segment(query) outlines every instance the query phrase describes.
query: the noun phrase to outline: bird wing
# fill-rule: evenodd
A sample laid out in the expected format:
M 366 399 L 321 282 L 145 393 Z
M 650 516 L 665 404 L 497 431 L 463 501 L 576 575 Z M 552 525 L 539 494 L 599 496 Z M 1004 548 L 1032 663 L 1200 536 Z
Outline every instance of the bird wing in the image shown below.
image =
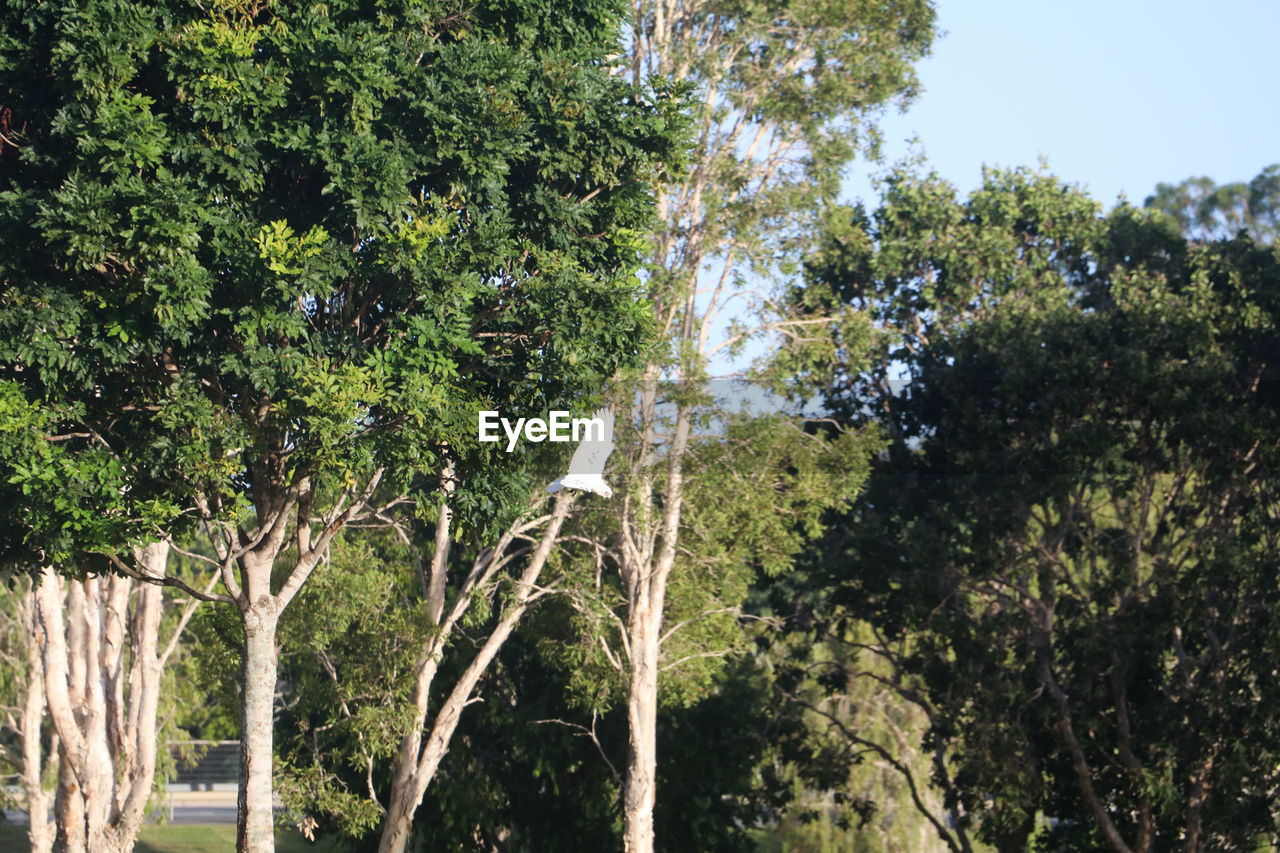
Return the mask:
M 588 434 L 575 450 L 569 465 L 569 475 L 601 476 L 603 472 L 606 462 L 614 447 L 613 436 L 614 418 L 610 409 L 602 409 L 597 411 L 593 417 L 604 422 L 603 438 L 595 438 L 595 430 L 588 428 Z

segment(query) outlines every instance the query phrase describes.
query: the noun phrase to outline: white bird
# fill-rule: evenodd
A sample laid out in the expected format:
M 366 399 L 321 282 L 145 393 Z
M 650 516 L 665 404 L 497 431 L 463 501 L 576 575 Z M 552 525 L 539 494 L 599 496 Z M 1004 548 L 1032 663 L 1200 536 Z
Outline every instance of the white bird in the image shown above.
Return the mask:
M 602 475 L 606 462 L 614 447 L 613 436 L 614 418 L 610 409 L 600 409 L 592 418 L 603 423 L 603 430 L 587 426 L 585 435 L 572 456 L 567 474 L 548 485 L 547 491 L 553 494 L 566 488 L 591 492 L 607 498 L 612 497 L 613 491 L 605 482 Z

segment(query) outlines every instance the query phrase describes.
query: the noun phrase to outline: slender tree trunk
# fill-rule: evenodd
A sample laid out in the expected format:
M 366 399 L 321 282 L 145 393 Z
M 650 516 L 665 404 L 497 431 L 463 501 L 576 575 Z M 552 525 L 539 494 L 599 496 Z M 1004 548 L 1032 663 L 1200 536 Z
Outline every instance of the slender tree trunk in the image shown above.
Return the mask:
M 42 729 L 45 713 L 44 675 L 37 632 L 35 589 L 34 584 L 26 590 L 19 606 L 19 617 L 26 641 L 27 684 L 22 716 L 19 726 L 22 745 L 22 783 L 29 817 L 28 838 L 32 853 L 51 853 L 55 839 L 55 827 L 48 816 L 54 798 L 53 792 L 45 788 L 43 783 L 44 775 L 58 749 L 56 738 L 47 754 L 43 747 Z
M 123 694 L 124 681 L 117 676 L 115 699 L 115 720 L 120 756 L 116 763 L 120 781 L 113 804 L 114 821 L 110 833 L 110 848 L 121 853 L 130 853 L 143 820 L 146 806 L 154 789 L 157 756 L 158 712 L 161 687 L 160 631 L 164 602 L 162 588 L 153 584 L 143 583 L 138 585 L 131 626 L 127 702 Z M 138 563 L 145 574 L 155 577 L 163 577 L 169 554 L 168 543 L 153 543 L 137 552 Z M 112 582 L 123 589 L 126 602 L 131 582 L 117 576 Z
M 624 850 L 628 853 L 652 853 L 654 846 L 653 812 L 656 799 L 656 732 L 658 685 L 659 633 L 661 629 L 661 610 L 642 605 L 630 612 L 631 664 L 628 703 L 629 745 L 624 794 L 624 813 L 625 819 Z
M 401 853 L 406 849 L 411 834 L 413 817 L 416 807 L 409 798 L 404 796 L 391 799 L 385 819 L 379 845 L 379 853 Z
M 277 674 L 276 633 L 278 616 L 273 598 L 265 595 L 243 612 L 245 643 L 243 662 L 243 680 L 240 785 L 238 800 L 237 850 L 243 853 L 272 853 L 274 849 L 274 830 L 272 777 L 274 700 Z
M 1187 806 L 1187 817 L 1183 849 L 1185 853 L 1200 853 L 1204 848 L 1206 842 L 1203 825 L 1203 817 L 1204 805 L 1211 789 L 1209 779 L 1214 763 L 1214 757 L 1212 753 L 1199 767 L 1193 777 L 1191 791 Z
M 79 773 L 83 797 L 86 828 L 86 844 L 93 853 L 107 850 L 107 828 L 111 818 L 112 792 L 115 770 L 108 742 L 107 718 L 109 714 L 107 680 L 111 675 L 111 661 L 104 659 L 111 652 L 103 642 L 106 627 L 103 597 L 104 578 L 88 578 L 81 584 L 73 584 L 71 600 L 77 603 L 70 616 L 85 625 L 83 656 L 87 670 L 86 691 L 81 700 L 83 728 L 86 742 L 85 761 Z
M 359 493 L 346 491 L 323 519 L 318 533 L 313 530 L 313 491 L 309 475 L 297 474 L 291 483 L 282 478 L 283 456 L 269 456 L 253 472 L 260 485 L 254 489 L 258 531 L 251 535 L 232 522 L 217 521 L 204 495 L 196 498 L 209 530 L 212 547 L 220 562 L 221 580 L 227 594 L 209 599 L 237 605 L 245 638 L 242 660 L 241 746 L 237 817 L 237 853 L 274 853 L 273 740 L 274 703 L 278 668 L 276 641 L 279 618 L 313 572 L 334 537 L 354 515 L 361 511 L 382 480 L 382 468 L 373 473 Z M 272 577 L 277 559 L 286 546 L 291 525 L 297 553 L 278 592 L 272 592 Z M 284 439 L 275 435 L 273 453 L 283 453 Z
M 81 791 L 79 780 L 71 768 L 71 761 L 67 758 L 64 744 L 59 767 L 59 777 L 55 803 L 56 837 L 55 849 L 61 853 L 88 853 L 87 843 L 84 798 Z
M 402 738 L 393 771 L 393 782 L 378 853 L 405 853 L 412 830 L 413 817 L 448 750 L 464 709 L 469 703 L 482 676 L 507 640 L 531 602 L 538 581 L 572 503 L 572 493 L 566 490 L 556 497 L 552 514 L 536 549 L 518 580 L 514 594 L 488 637 L 442 703 L 428 732 L 426 727 L 430 694 L 444 645 L 453 626 L 465 611 L 466 599 L 461 595 L 443 622 L 438 621 L 443 609 L 435 600 L 429 603 L 440 630 L 426 650 L 418 668 L 414 697 L 417 714 L 414 725 Z M 504 544 L 496 548 L 490 564 L 498 565 Z M 436 554 L 441 555 L 441 546 L 448 543 L 438 537 Z M 436 567 L 433 558 L 433 574 L 443 574 L 443 565 Z M 422 736 L 425 730 L 427 735 L 424 745 Z M 511 542 L 508 535 L 502 542 Z M 442 511 L 441 519 L 449 517 Z
M 628 698 L 629 743 L 627 773 L 624 783 L 624 850 L 628 853 L 654 853 L 653 811 L 656 800 L 656 731 L 659 665 L 667 583 L 674 566 L 683 504 L 683 459 L 687 450 L 691 426 L 690 411 L 683 405 L 677 412 L 675 427 L 667 459 L 667 477 L 663 494 L 660 528 L 660 543 L 656 555 L 623 561 L 628 599 L 627 623 L 630 672 Z M 652 402 L 644 403 L 646 424 L 652 424 Z M 650 504 L 650 487 L 646 486 L 639 492 L 645 505 Z M 641 556 L 641 549 L 635 548 L 632 552 Z

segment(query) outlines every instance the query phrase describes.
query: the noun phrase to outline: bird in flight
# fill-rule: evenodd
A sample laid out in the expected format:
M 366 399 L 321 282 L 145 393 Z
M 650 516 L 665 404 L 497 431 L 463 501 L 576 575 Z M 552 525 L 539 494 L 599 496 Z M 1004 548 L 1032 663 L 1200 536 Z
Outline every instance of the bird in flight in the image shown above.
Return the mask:
M 614 447 L 613 438 L 614 417 L 610 409 L 599 409 L 592 418 L 604 424 L 602 429 L 589 425 L 584 437 L 573 454 L 567 474 L 548 485 L 547 491 L 554 494 L 566 488 L 591 492 L 607 498 L 612 497 L 613 491 L 605 482 L 602 475 L 606 462 Z

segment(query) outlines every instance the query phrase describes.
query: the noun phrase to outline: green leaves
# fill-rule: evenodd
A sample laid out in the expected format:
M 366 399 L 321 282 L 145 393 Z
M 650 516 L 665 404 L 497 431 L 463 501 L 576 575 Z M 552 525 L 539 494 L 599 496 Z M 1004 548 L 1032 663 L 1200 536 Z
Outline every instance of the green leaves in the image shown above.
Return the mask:
M 280 476 L 333 471 L 344 480 L 390 465 L 389 482 L 406 482 L 434 461 L 444 443 L 464 451 L 476 410 L 512 401 L 540 410 L 567 403 L 637 357 L 645 335 L 634 270 L 650 211 L 646 185 L 658 162 L 679 148 L 662 114 L 597 62 L 613 39 L 611 3 L 563 14 L 553 5 L 524 10 L 409 4 L 372 13 L 355 3 L 248 5 L 228 0 L 201 6 L 175 2 L 145 9 L 117 3 L 25 18 L 12 9 L 1 19 L 0 89 L 18 121 L 38 129 L 19 154 L 0 157 L 0 324 L 5 375 L 62 412 L 69 432 L 93 427 L 104 450 L 129 472 L 240 501 L 253 460 L 289 456 Z M 33 80 L 54 81 L 43 101 L 23 99 Z M 530 51 L 521 20 L 547 24 Z M 109 47 L 112 55 L 99 65 L 84 59 Z
M 1153 194 L 1145 199 L 1144 206 L 1162 211 L 1170 216 L 1184 234 L 1193 239 L 1209 240 L 1233 237 L 1242 230 L 1261 243 L 1274 244 L 1280 231 L 1280 164 L 1271 164 L 1250 181 L 1218 185 L 1208 177 L 1189 178 L 1178 184 L 1159 183 Z
M 1127 838 L 1178 839 L 1193 820 L 1229 843 L 1246 844 L 1271 827 L 1255 780 L 1271 760 L 1239 761 L 1226 744 L 1249 738 L 1257 755 L 1268 754 L 1276 720 L 1255 715 L 1257 697 L 1270 694 L 1276 648 L 1243 638 L 1274 619 L 1274 555 L 1280 536 L 1269 511 L 1275 492 L 1263 470 L 1275 464 L 1273 341 L 1280 259 L 1249 239 L 1194 245 L 1172 234 L 1164 218 L 1123 206 L 1104 216 L 1084 194 L 1041 173 L 987 173 L 984 185 L 963 202 L 934 177 L 894 176 L 882 209 L 832 229 L 826 250 L 811 266 L 823 297 L 866 305 L 881 326 L 881 366 L 840 378 L 828 399 L 849 420 L 877 419 L 894 439 L 873 472 L 867 498 L 848 519 L 835 596 L 890 638 L 909 628 L 915 647 L 895 654 L 920 681 L 934 710 L 931 737 L 954 750 L 953 794 L 977 820 L 984 839 L 1009 847 L 1029 844 L 1037 811 L 1060 819 L 1042 843 L 1063 848 L 1101 845 L 1099 811 Z M 1188 804 L 1189 781 L 1200 776 L 1232 794 L 1196 813 Z M 1082 762 L 1099 799 L 1088 803 L 1078 776 Z
M 276 220 L 263 225 L 255 239 L 259 249 L 260 257 L 267 262 L 268 270 L 281 276 L 295 276 L 302 273 L 307 261 L 319 255 L 329 236 L 316 224 L 302 236 L 297 236 L 285 220 Z

